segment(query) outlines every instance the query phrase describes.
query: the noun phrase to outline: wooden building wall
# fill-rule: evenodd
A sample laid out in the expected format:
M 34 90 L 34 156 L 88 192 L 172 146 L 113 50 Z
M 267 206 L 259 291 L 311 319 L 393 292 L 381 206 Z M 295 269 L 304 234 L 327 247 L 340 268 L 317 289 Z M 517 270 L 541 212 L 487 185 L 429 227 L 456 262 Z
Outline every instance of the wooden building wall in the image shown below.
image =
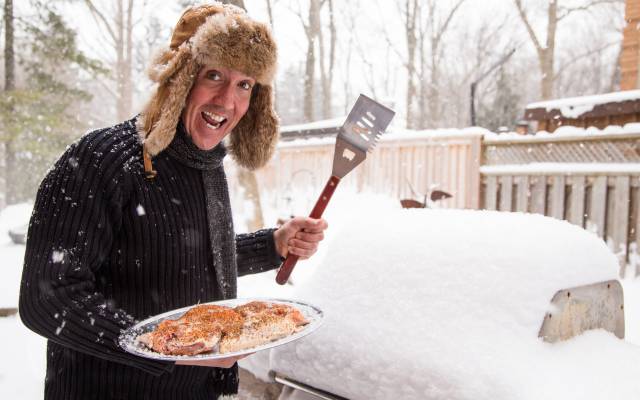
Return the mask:
M 552 118 L 537 120 L 537 131 L 542 131 L 553 132 L 561 126 L 572 126 L 584 128 L 593 127 L 600 129 L 604 129 L 608 126 L 613 125 L 623 126 L 628 123 L 634 123 L 640 121 L 640 113 L 628 113 L 630 114 L 604 116 L 585 118 L 574 119 L 564 118 Z
M 639 77 L 640 73 L 639 65 L 640 61 L 640 0 L 626 0 L 625 17 L 627 23 L 624 29 L 623 36 L 623 48 L 620 61 L 621 75 L 621 90 L 631 90 L 640 88 L 640 81 Z

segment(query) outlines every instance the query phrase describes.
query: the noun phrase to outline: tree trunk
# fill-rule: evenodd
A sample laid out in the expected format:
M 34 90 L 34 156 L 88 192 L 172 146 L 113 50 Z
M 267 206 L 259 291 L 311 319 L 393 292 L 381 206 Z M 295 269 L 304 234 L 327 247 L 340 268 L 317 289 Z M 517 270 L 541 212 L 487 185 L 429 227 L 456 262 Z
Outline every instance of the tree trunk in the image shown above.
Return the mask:
M 333 75 L 335 64 L 335 54 L 337 37 L 337 33 L 334 16 L 333 0 L 328 0 L 330 20 L 329 24 L 330 32 L 330 39 L 329 62 L 328 81 L 328 85 L 326 93 L 326 97 L 328 97 L 326 104 L 327 114 L 327 118 L 331 117 L 332 96 L 331 89 L 331 84 L 333 81 L 334 75 Z
M 265 0 L 266 2 L 267 10 L 270 23 L 272 30 L 274 27 L 274 22 L 272 9 L 272 5 L 271 0 Z
M 608 87 L 607 92 L 612 92 L 620 90 L 621 79 L 621 75 L 620 60 L 622 55 L 623 47 L 624 46 L 620 45 L 617 55 L 618 56 L 614 59 L 618 60 L 618 61 L 612 71 Z M 640 67 L 639 70 L 640 72 Z
M 547 48 L 541 49 L 541 61 L 540 59 L 542 76 L 541 85 L 541 95 L 543 100 L 547 100 L 553 98 L 553 85 L 555 77 L 554 70 L 554 62 L 555 40 L 558 20 L 557 11 L 557 0 L 549 2 L 546 47 Z
M 336 29 L 334 21 L 333 8 L 333 4 L 332 0 L 327 0 L 329 5 L 329 14 L 330 18 L 329 29 L 329 49 L 328 66 L 325 66 L 326 56 L 325 58 L 324 43 L 321 27 L 318 32 L 318 35 L 320 39 L 320 55 L 321 77 L 322 89 L 323 93 L 322 110 L 323 118 L 327 119 L 331 118 L 332 98 L 331 84 L 333 80 L 333 73 L 335 56 L 336 34 Z
M 304 116 L 305 122 L 310 122 L 314 120 L 314 99 L 315 93 L 314 89 L 315 83 L 315 42 L 319 32 L 320 27 L 319 4 L 318 0 L 310 0 L 309 11 L 309 22 L 305 29 L 308 42 L 305 72 L 304 91 Z
M 319 57 L 318 61 L 320 73 L 320 87 L 322 92 L 321 107 L 321 119 L 327 119 L 329 113 L 327 109 L 327 102 L 330 101 L 329 98 L 328 88 L 330 85 L 328 81 L 327 74 L 327 69 L 325 63 L 326 58 L 325 49 L 324 36 L 322 30 L 323 29 L 319 29 L 317 35 L 319 51 Z
M 415 31 L 416 27 L 417 0 L 406 0 L 405 19 L 405 33 L 407 45 L 407 61 L 406 66 L 408 74 L 407 81 L 406 110 L 406 122 L 407 128 L 411 129 L 415 128 L 415 123 L 412 110 L 412 105 L 416 94 L 415 75 L 416 70 L 415 65 L 415 54 L 417 42 L 416 33 Z
M 109 44 L 112 48 L 115 54 L 114 77 L 116 88 L 113 93 L 116 103 L 116 118 L 120 121 L 130 118 L 133 101 L 133 85 L 132 81 L 133 67 L 133 11 L 136 1 L 134 0 L 117 0 L 114 13 L 106 14 L 96 7 L 94 0 L 84 0 L 85 4 L 91 13 L 97 25 L 105 34 L 110 39 Z
M 125 66 L 123 78 L 123 82 L 124 88 L 123 92 L 124 102 L 129 108 L 125 110 L 124 117 L 127 118 L 132 118 L 131 112 L 133 104 L 133 84 L 132 80 L 133 68 L 133 12 L 134 0 L 129 0 L 128 3 L 127 15 L 125 28 L 125 43 L 126 49 Z
M 433 0 L 426 2 L 428 15 L 425 17 L 423 13 L 418 9 L 419 20 L 423 20 L 426 26 L 420 26 L 420 45 L 419 54 L 421 63 L 419 103 L 421 107 L 418 111 L 420 115 L 418 119 L 419 123 L 418 129 L 426 128 L 427 123 L 431 127 L 439 127 L 447 122 L 443 116 L 442 111 L 442 104 L 440 94 L 440 90 L 442 86 L 440 79 L 441 73 L 440 69 L 442 56 L 440 51 L 444 36 L 457 12 L 466 0 L 457 0 L 450 10 L 446 13 L 443 19 L 437 17 L 442 14 L 436 7 L 442 6 L 443 2 L 437 2 Z M 426 27 L 429 29 L 429 54 L 428 69 L 425 57 L 424 40 Z
M 312 122 L 314 119 L 313 105 L 314 105 L 313 99 L 314 93 L 314 77 L 315 55 L 313 45 L 314 47 L 313 39 L 309 39 L 308 43 L 306 63 L 305 66 L 304 91 L 304 105 L 303 109 L 304 117 L 304 122 Z
M 4 201 L 3 207 L 18 202 L 18 197 L 16 191 L 15 178 L 16 162 L 14 144 L 13 138 L 10 138 L 5 141 L 4 151 L 5 159 L 5 185 L 6 189 Z
M 554 69 L 554 58 L 555 36 L 559 19 L 557 13 L 558 9 L 557 0 L 549 1 L 547 28 L 547 33 L 546 45 L 543 47 L 537 37 L 525 13 L 521 0 L 514 0 L 516 6 L 520 17 L 523 22 L 537 53 L 541 75 L 540 88 L 542 100 L 550 99 L 553 95 L 553 83 L 555 79 Z
M 439 41 L 432 37 L 431 52 L 431 75 L 428 84 L 427 96 L 428 98 L 429 113 L 430 121 L 434 128 L 440 127 L 441 119 L 440 113 L 439 78 L 440 80 L 438 55 L 437 54 L 439 50 Z
M 237 175 L 239 185 L 244 188 L 245 198 L 253 204 L 253 214 L 247 224 L 248 224 L 247 228 L 251 232 L 264 228 L 264 222 L 260 198 L 260 192 L 258 182 L 255 173 L 239 166 L 237 166 Z M 222 3 L 232 4 L 246 10 L 243 0 L 226 0 Z M 270 2 L 267 0 L 268 4 L 270 19 L 273 27 L 273 23 Z
M 5 68 L 4 91 L 9 92 L 15 90 L 15 63 L 14 40 L 14 27 L 13 0 L 5 0 L 4 9 L 5 41 L 4 57 L 5 59 Z M 14 187 L 12 173 L 15 169 L 15 158 L 13 146 L 12 132 L 4 132 L 4 169 L 3 173 L 4 183 L 4 196 L 0 197 L 0 208 L 4 208 L 8 204 L 12 204 L 15 200 L 15 191 Z M 8 129 L 5 125 L 4 129 Z
M 245 198 L 251 202 L 253 206 L 253 214 L 247 224 L 247 229 L 251 232 L 261 229 L 265 226 L 263 216 L 261 205 L 259 186 L 254 172 L 238 166 L 238 178 L 239 184 L 245 189 Z
M 115 40 L 116 63 L 116 91 L 117 95 L 116 106 L 116 117 L 118 121 L 122 121 L 127 118 L 123 115 L 127 109 L 125 108 L 123 94 L 124 87 L 123 82 L 125 63 L 123 31 L 124 20 L 122 4 L 122 0 L 117 0 L 115 20 L 116 42 Z
M 5 39 L 5 47 L 4 51 L 5 63 L 4 62 L 5 70 L 5 80 L 4 91 L 10 91 L 15 88 L 15 64 L 14 41 L 13 10 L 13 0 L 5 0 L 4 9 Z
M 273 31 L 275 28 L 271 0 L 266 0 L 267 9 L 271 28 Z M 275 78 L 274 81 L 272 85 L 273 89 L 273 93 L 274 109 L 279 110 L 278 102 L 279 98 L 277 84 Z
M 419 32 L 418 59 L 420 63 L 420 72 L 418 75 L 419 80 L 418 103 L 418 108 L 417 125 L 418 129 L 425 129 L 427 124 L 427 112 L 426 114 L 427 94 L 428 79 L 427 72 L 426 50 L 424 45 L 425 39 L 425 31 L 421 25 Z
M 116 35 L 115 45 L 116 55 L 116 71 L 117 97 L 117 119 L 121 121 L 129 119 L 132 108 L 132 45 L 132 34 L 133 26 L 132 13 L 134 0 L 118 0 L 115 19 Z M 124 5 L 122 1 L 126 1 L 126 10 Z

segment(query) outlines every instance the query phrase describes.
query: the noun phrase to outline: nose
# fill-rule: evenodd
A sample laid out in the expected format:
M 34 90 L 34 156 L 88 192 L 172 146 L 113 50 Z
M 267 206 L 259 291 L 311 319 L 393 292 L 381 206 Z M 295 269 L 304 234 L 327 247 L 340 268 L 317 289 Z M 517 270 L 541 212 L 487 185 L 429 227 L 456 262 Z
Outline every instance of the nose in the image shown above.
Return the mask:
M 234 85 L 230 83 L 225 83 L 216 94 L 214 98 L 214 103 L 222 107 L 226 110 L 229 110 L 233 108 L 235 92 L 234 91 Z

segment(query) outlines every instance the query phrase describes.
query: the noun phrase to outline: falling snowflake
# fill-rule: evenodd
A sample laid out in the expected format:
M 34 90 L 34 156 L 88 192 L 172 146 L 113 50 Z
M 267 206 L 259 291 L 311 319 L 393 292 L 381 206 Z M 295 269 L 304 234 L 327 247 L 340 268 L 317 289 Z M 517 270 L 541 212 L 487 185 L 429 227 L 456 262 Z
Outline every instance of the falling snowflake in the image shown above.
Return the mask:
M 60 327 L 57 328 L 55 334 L 58 335 L 60 334 L 62 330 L 65 326 L 67 321 L 63 320 Z
M 64 259 L 65 255 L 63 251 L 54 250 L 52 253 L 51 260 L 54 263 L 60 263 L 64 261 Z

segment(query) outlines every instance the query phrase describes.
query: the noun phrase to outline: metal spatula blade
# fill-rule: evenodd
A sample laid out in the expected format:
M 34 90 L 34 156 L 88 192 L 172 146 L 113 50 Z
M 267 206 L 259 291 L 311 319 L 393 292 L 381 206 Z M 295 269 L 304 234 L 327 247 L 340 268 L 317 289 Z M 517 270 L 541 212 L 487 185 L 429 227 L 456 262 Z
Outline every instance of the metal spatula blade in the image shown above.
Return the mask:
M 336 140 L 336 148 L 334 154 L 334 159 L 332 175 L 342 178 L 366 158 L 366 153 L 374 148 L 376 143 L 395 115 L 394 111 L 378 103 L 366 96 L 361 94 L 354 105 L 345 122 L 341 128 Z
M 380 136 L 385 130 L 395 115 L 394 111 L 378 103 L 366 96 L 361 94 L 354 105 L 341 129 L 338 137 L 343 139 L 357 147 L 361 150 L 366 152 L 372 150 Z
M 381 135 L 385 130 L 396 113 L 364 95 L 360 95 L 337 136 L 332 173 L 309 217 L 316 219 L 321 217 L 338 184 L 343 177 L 363 161 L 366 157 L 366 153 L 372 149 Z M 285 284 L 298 260 L 298 256 L 289 254 L 278 271 L 276 278 L 278 284 Z

